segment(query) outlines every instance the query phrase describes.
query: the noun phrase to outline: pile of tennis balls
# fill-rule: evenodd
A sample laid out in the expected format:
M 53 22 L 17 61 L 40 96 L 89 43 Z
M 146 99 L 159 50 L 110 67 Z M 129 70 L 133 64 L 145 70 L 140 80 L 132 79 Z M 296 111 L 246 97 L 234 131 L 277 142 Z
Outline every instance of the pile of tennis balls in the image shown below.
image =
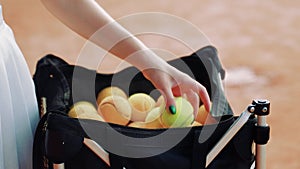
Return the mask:
M 166 108 L 163 96 L 161 96 L 156 100 L 148 94 L 142 93 L 136 93 L 129 96 L 120 88 L 115 86 L 111 86 L 103 89 L 97 94 L 97 108 L 92 103 L 85 101 L 81 101 L 74 104 L 71 108 L 68 114 L 71 118 L 91 119 L 131 127 L 152 129 L 169 128 L 174 128 L 198 126 L 209 123 L 213 123 L 214 119 L 210 115 L 205 109 L 203 105 L 200 106 L 197 116 L 195 117 L 193 113 L 193 108 L 189 101 L 182 97 L 175 97 L 176 114 L 169 113 Z

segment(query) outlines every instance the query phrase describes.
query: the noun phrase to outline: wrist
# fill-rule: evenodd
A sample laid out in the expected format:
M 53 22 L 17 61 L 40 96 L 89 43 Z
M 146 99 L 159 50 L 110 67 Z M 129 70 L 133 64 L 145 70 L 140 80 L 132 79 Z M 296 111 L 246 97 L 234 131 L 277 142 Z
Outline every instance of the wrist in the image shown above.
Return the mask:
M 131 64 L 141 71 L 143 73 L 148 71 L 146 70 L 150 70 L 157 69 L 163 71 L 168 71 L 168 67 L 170 66 L 166 61 L 161 58 L 155 53 L 150 49 L 142 49 L 129 55 L 125 60 L 129 63 Z

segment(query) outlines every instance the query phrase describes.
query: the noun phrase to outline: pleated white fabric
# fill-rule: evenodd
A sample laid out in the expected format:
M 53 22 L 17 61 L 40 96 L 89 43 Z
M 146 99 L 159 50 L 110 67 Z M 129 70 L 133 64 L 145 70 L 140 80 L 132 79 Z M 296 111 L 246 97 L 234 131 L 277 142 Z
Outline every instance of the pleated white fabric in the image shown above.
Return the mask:
M 1 4 L 0 6 L 0 169 L 32 169 L 32 150 L 34 134 L 39 118 L 37 103 L 34 87 L 34 84 L 25 59 L 16 42 L 12 31 L 3 19 Z

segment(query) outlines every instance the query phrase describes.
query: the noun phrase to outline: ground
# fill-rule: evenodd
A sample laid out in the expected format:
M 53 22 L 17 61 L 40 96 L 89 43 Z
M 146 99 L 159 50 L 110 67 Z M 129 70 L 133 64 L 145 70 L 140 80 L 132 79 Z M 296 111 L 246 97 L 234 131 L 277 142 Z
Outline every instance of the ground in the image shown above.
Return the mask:
M 300 154 L 300 137 L 297 131 L 300 127 L 299 119 L 300 115 L 297 106 L 299 102 L 300 92 L 299 56 L 300 52 L 299 44 L 300 40 L 300 22 L 299 1 L 261 1 L 257 0 L 249 1 L 204 1 L 192 0 L 186 1 L 162 0 L 133 0 L 119 1 L 115 0 L 105 1 L 97 1 L 115 18 L 126 22 L 126 16 L 143 12 L 158 12 L 177 17 L 201 30 L 210 41 L 196 39 L 199 47 L 211 44 L 217 48 L 223 65 L 227 72 L 227 76 L 224 82 L 226 95 L 236 114 L 240 114 L 253 99 L 260 98 L 271 100 L 271 113 L 266 120 L 271 127 L 271 137 L 267 147 L 267 166 L 272 169 L 283 168 L 296 169 L 300 168 L 299 158 Z M 52 53 L 60 56 L 70 63 L 75 63 L 78 56 L 86 46 L 86 41 L 71 31 L 50 14 L 42 5 L 40 1 L 34 0 L 1 0 L 5 19 L 14 31 L 16 40 L 20 47 L 26 59 L 32 75 L 35 70 L 35 64 L 44 54 Z M 176 56 L 180 56 L 190 51 L 180 45 L 179 41 L 161 36 L 145 34 L 140 38 L 150 47 L 168 51 Z M 141 28 L 152 27 L 164 28 L 163 24 L 157 25 L 148 25 L 152 22 L 144 19 L 126 25 Z M 181 31 L 180 38 L 185 37 L 189 43 L 195 44 L 195 36 L 192 31 Z M 107 60 L 107 63 L 116 64 L 116 60 Z M 167 33 L 176 30 L 168 27 Z

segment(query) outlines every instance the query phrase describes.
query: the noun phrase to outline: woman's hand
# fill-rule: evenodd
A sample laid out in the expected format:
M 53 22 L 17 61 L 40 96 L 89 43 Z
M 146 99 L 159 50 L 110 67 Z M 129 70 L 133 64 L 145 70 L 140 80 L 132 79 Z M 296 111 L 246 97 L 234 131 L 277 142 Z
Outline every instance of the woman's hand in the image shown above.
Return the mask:
M 159 69 L 147 69 L 142 71 L 144 76 L 151 81 L 154 86 L 161 92 L 164 97 L 166 101 L 166 107 L 169 108 L 170 113 L 174 114 L 176 113 L 176 109 L 175 105 L 174 96 L 177 97 L 181 96 L 186 98 L 192 105 L 194 109 L 194 115 L 196 115 L 199 108 L 200 98 L 203 103 L 207 111 L 210 111 L 210 101 L 209 96 L 205 87 L 189 76 L 175 68 L 169 65 Z

